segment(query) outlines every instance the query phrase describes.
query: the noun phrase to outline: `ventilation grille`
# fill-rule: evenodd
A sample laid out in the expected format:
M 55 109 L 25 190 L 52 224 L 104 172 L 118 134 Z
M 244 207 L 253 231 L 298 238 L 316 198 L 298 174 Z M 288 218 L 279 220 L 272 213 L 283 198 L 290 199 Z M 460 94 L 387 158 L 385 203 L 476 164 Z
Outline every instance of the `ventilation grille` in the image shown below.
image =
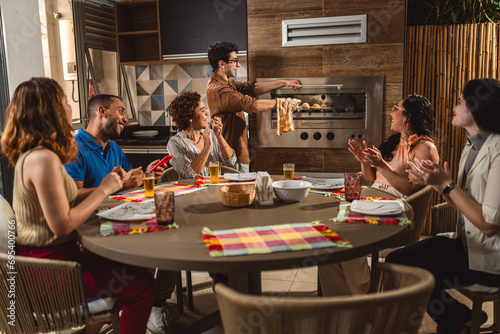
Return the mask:
M 282 33 L 283 41 L 282 45 L 285 47 L 296 46 L 321 45 L 356 43 L 366 43 L 367 15 L 354 15 L 352 16 L 330 17 L 309 19 L 287 20 L 282 20 Z
M 89 1 L 85 1 L 84 5 L 85 17 L 85 44 L 87 48 L 118 52 L 117 51 L 116 33 L 115 22 L 115 13 L 114 8 L 110 6 Z

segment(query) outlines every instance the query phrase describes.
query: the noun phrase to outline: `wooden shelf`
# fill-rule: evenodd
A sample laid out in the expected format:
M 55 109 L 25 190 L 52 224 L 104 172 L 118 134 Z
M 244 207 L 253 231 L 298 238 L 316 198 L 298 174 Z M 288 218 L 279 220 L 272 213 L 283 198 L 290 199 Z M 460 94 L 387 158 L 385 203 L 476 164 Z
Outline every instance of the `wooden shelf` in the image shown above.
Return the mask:
M 161 44 L 159 18 L 159 5 L 158 0 L 138 0 L 115 4 L 117 38 L 118 46 L 118 54 L 120 64 L 132 64 L 138 62 L 161 61 Z

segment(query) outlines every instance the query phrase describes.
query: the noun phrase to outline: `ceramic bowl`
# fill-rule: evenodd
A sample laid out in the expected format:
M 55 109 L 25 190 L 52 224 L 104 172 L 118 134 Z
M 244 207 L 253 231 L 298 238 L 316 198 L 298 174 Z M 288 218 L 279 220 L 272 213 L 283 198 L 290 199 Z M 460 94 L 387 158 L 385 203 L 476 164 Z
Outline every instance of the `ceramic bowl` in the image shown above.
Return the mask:
M 273 182 L 273 188 L 274 192 L 278 198 L 285 202 L 297 202 L 303 200 L 307 196 L 312 185 L 310 182 L 298 180 L 282 180 Z

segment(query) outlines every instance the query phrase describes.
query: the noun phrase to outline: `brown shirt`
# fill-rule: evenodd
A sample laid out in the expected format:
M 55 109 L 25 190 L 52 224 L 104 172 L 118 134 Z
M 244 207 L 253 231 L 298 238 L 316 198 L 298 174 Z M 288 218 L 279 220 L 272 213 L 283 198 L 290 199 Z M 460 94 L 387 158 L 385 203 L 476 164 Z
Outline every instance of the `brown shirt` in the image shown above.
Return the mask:
M 250 160 L 248 146 L 247 128 L 245 120 L 244 111 L 250 113 L 254 111 L 255 94 L 254 90 L 255 82 L 239 82 L 232 79 L 226 80 L 213 70 L 207 85 L 207 101 L 211 116 L 212 117 L 216 116 L 221 118 L 223 125 L 223 136 L 230 146 L 235 150 L 238 162 L 249 164 Z

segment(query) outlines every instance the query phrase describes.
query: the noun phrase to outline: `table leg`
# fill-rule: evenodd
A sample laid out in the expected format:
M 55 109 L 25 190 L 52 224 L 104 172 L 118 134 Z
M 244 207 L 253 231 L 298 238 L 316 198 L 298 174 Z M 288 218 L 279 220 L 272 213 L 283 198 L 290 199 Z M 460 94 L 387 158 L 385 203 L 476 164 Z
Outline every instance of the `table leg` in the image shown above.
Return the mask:
M 240 292 L 250 294 L 259 295 L 262 293 L 261 280 L 261 272 L 252 272 L 250 273 L 228 273 L 229 283 L 229 287 L 230 287 Z

